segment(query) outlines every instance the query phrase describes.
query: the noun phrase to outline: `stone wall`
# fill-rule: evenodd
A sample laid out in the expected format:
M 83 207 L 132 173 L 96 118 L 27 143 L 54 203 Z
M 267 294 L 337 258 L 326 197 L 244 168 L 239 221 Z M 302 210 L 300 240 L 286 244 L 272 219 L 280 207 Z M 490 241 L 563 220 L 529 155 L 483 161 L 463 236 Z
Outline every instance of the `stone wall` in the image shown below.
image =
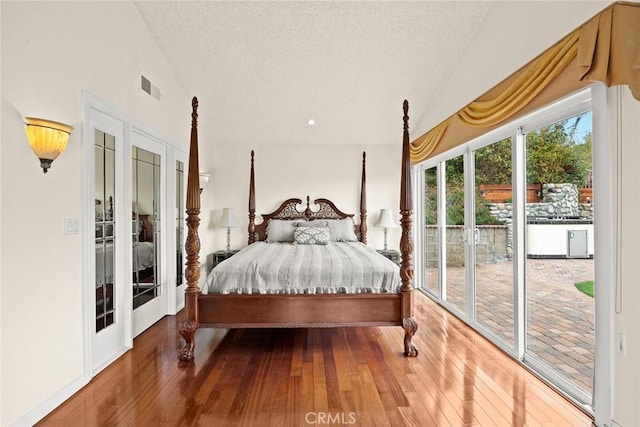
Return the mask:
M 526 203 L 526 214 L 528 218 L 568 218 L 593 219 L 593 203 L 579 203 L 579 192 L 576 184 L 543 184 L 542 189 L 542 201 L 539 203 Z M 493 203 L 488 205 L 491 214 L 506 224 L 509 223 L 512 217 L 512 203 Z
M 479 234 L 476 246 L 476 262 L 484 264 L 496 263 L 513 259 L 513 208 L 512 203 L 488 203 L 487 205 L 492 215 L 505 225 L 478 225 Z M 527 218 L 566 218 L 593 219 L 593 203 L 580 203 L 578 187 L 574 184 L 542 184 L 542 201 L 538 203 L 526 203 Z M 464 266 L 464 252 L 465 248 L 463 226 L 447 226 L 447 266 Z M 426 226 L 426 267 L 434 267 L 438 266 L 438 232 L 436 226 Z
M 476 262 L 482 264 L 491 264 L 501 262 L 510 259 L 512 255 L 509 232 L 511 228 L 504 225 L 486 225 L 484 226 L 478 226 L 478 242 L 476 245 Z M 454 267 L 464 266 L 464 253 L 465 247 L 463 226 L 446 226 L 447 256 L 447 266 Z M 426 226 L 426 267 L 435 267 L 439 264 L 438 253 L 438 231 L 437 226 Z

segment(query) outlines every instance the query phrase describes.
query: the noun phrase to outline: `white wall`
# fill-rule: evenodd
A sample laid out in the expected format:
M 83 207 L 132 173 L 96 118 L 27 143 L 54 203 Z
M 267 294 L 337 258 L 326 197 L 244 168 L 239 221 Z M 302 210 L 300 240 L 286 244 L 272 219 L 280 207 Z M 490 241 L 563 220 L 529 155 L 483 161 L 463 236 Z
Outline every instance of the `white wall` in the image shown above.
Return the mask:
M 613 332 L 613 391 L 612 419 L 620 426 L 640 426 L 640 309 L 640 288 L 639 284 L 640 272 L 639 252 L 638 244 L 640 240 L 640 221 L 638 215 L 640 211 L 640 192 L 637 184 L 640 180 L 638 165 L 640 161 L 640 102 L 633 98 L 627 87 L 620 91 L 621 99 L 613 95 L 611 106 L 614 113 L 612 117 L 612 144 L 619 140 L 622 150 L 618 153 L 619 171 L 613 171 L 614 179 L 619 182 L 617 207 L 618 215 L 621 220 L 618 224 L 617 247 L 618 251 L 617 280 L 612 294 Z M 627 346 L 623 354 L 618 348 L 619 336 L 623 334 Z
M 305 200 L 308 194 L 311 199 L 324 198 L 332 200 L 341 211 L 354 214 L 355 222 L 359 223 L 360 188 L 363 150 L 367 152 L 367 203 L 368 245 L 382 250 L 384 238 L 383 230 L 372 226 L 377 220 L 380 208 L 390 208 L 399 214 L 395 217 L 399 222 L 400 178 L 402 131 L 400 127 L 396 145 L 358 145 L 280 144 L 264 145 L 255 149 L 256 223 L 261 223 L 261 214 L 270 213 L 288 198 L 299 198 Z M 247 242 L 250 153 L 253 147 L 224 144 L 217 144 L 214 149 L 204 144 L 201 149 L 201 169 L 211 172 L 211 180 L 202 195 L 201 253 L 206 254 L 226 248 L 226 229 L 215 228 L 215 223 L 219 220 L 223 207 L 233 207 L 241 224 L 240 228 L 232 229 L 231 247 L 236 249 L 246 246 Z M 400 228 L 389 230 L 388 240 L 390 248 L 399 249 Z M 398 122 L 402 120 L 400 111 Z
M 0 159 L 1 213 L 0 279 L 2 296 L 0 301 L 2 345 L 1 352 L 1 425 L 23 422 L 51 409 L 50 405 L 83 376 L 82 273 L 81 235 L 63 235 L 63 218 L 81 218 L 81 138 L 82 116 L 81 91 L 85 90 L 172 141 L 188 141 L 190 98 L 180 87 L 133 6 L 122 2 L 1 2 L 2 14 L 2 155 Z M 26 140 L 23 122 L 25 116 L 43 117 L 75 126 L 67 149 L 44 175 Z M 161 88 L 163 99 L 159 102 L 138 90 L 140 71 Z

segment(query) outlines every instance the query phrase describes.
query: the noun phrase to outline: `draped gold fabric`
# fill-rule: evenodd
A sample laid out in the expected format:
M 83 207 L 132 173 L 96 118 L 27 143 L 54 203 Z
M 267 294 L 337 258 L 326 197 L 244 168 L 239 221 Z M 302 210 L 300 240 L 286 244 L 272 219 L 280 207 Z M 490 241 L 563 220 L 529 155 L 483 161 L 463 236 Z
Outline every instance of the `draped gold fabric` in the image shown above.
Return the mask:
M 441 123 L 418 139 L 411 144 L 410 145 L 410 156 L 413 162 L 417 159 L 426 159 L 429 154 L 430 154 L 441 139 L 449 125 L 449 121 L 446 121 Z
M 635 99 L 640 100 L 640 4 L 625 4 L 616 4 L 597 15 L 583 26 L 579 43 L 578 65 L 580 70 L 580 79 L 588 82 L 601 81 L 607 86 L 622 85 L 628 85 Z
M 472 102 L 457 113 L 459 119 L 468 126 L 485 127 L 499 123 L 509 118 L 524 107 L 537 95 L 576 57 L 578 49 L 579 31 L 575 31 L 538 57 L 519 73 L 513 82 L 497 96 L 486 100 L 480 99 Z
M 464 143 L 493 129 L 508 119 L 516 118 L 598 80 L 606 85 L 628 85 L 634 97 L 640 101 L 640 4 L 619 2 L 613 4 L 592 18 L 511 76 L 411 143 L 411 158 L 413 163 L 418 163 L 432 156 Z

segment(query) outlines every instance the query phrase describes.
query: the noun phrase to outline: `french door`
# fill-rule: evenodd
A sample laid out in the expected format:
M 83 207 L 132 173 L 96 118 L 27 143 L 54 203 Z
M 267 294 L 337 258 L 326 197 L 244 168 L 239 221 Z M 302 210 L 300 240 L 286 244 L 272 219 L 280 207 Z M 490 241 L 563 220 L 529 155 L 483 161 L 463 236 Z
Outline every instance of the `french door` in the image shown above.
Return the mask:
M 184 304 L 183 254 L 184 250 L 184 200 L 186 152 L 145 130 L 132 124 L 132 120 L 108 105 L 85 93 L 83 97 L 84 111 L 83 140 L 83 249 L 84 362 L 86 375 L 93 376 L 133 346 L 133 339 L 166 314 L 175 314 Z
M 131 225 L 131 251 L 126 255 L 130 256 L 129 267 L 133 316 L 133 337 L 138 335 L 167 314 L 167 289 L 166 240 L 164 230 L 166 226 L 165 214 L 167 210 L 166 196 L 166 172 L 165 168 L 166 148 L 152 137 L 135 129 L 132 133 L 131 162 L 131 198 L 132 202 Z
M 125 148 L 125 128 L 124 123 L 97 110 L 90 110 L 85 131 L 85 141 L 92 143 L 92 151 L 86 150 L 91 173 L 87 174 L 88 192 L 92 195 L 89 199 L 88 229 L 92 231 L 86 235 L 87 254 L 93 254 L 84 262 L 87 267 L 85 296 L 86 318 L 91 334 L 91 352 L 90 365 L 92 373 L 97 373 L 126 350 L 127 321 L 126 284 L 124 263 L 126 235 L 125 218 L 116 207 L 124 204 L 125 196 L 123 190 L 123 160 Z

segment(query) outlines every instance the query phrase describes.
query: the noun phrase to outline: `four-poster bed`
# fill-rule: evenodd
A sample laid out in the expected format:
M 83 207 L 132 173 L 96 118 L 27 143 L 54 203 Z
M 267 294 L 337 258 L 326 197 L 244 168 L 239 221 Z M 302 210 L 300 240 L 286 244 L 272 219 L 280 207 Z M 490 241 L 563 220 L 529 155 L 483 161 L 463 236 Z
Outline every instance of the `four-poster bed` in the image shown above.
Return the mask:
M 360 204 L 360 224 L 356 225 L 350 222 L 354 239 L 334 238 L 336 227 L 343 221 L 350 221 L 353 215 L 342 212 L 329 199 L 314 199 L 319 209 L 312 209 L 308 195 L 305 208 L 302 212 L 295 208 L 303 202 L 299 199 L 288 199 L 270 214 L 262 215 L 263 223 L 255 224 L 255 189 L 254 152 L 251 152 L 248 241 L 249 245 L 243 252 L 268 252 L 255 248 L 269 239 L 269 224 L 287 227 L 296 237 L 312 225 L 320 226 L 319 235 L 331 228 L 331 253 L 343 247 L 350 247 L 364 252 L 354 255 L 360 258 L 351 264 L 365 265 L 354 277 L 367 276 L 366 280 L 353 289 L 347 290 L 343 286 L 327 289 L 320 286 L 299 290 L 287 288 L 279 291 L 261 288 L 257 290 L 233 288 L 232 292 L 204 293 L 199 288 L 200 267 L 198 262 L 200 247 L 198 232 L 200 207 L 197 122 L 198 100 L 194 97 L 192 103 L 192 119 L 187 194 L 186 279 L 185 304 L 186 318 L 178 330 L 185 343 L 179 353 L 179 360 L 186 361 L 193 359 L 196 329 L 201 326 L 231 328 L 383 326 L 402 326 L 405 332 L 404 343 L 404 356 L 416 357 L 419 352 L 411 342 L 418 325 L 412 315 L 413 246 L 411 237 L 412 211 L 407 100 L 403 105 L 404 115 L 400 209 L 402 233 L 400 245 L 401 259 L 397 288 L 379 287 L 377 272 L 367 270 L 370 266 L 377 269 L 376 258 L 381 258 L 395 269 L 398 276 L 398 267 L 366 246 L 366 156 L 363 152 Z M 282 244 L 288 249 L 298 246 L 302 249 L 305 244 L 292 244 L 290 239 L 272 245 Z M 228 277 L 243 273 L 241 266 Z M 232 266 L 232 258 L 219 265 Z M 320 242 L 312 252 L 317 252 L 324 243 Z M 334 281 L 336 267 L 330 275 Z M 319 261 L 309 261 L 312 267 Z M 320 276 L 316 276 L 313 283 L 318 282 Z M 343 277 L 336 281 L 344 284 Z M 388 270 L 381 274 L 388 277 Z M 265 285 L 271 289 L 272 282 Z

